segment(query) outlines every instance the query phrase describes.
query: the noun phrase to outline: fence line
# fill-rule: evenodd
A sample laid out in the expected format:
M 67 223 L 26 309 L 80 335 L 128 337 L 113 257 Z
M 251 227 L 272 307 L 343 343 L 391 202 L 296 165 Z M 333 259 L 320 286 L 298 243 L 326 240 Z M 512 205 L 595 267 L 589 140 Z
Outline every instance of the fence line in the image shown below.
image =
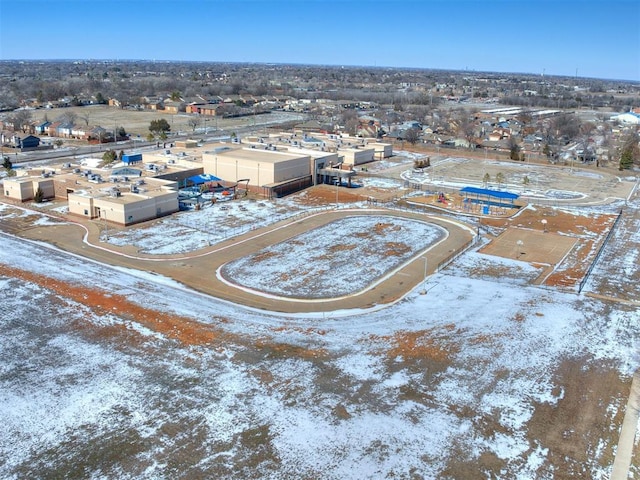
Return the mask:
M 445 268 L 451 263 L 459 256 L 466 252 L 470 247 L 474 245 L 479 237 L 475 236 L 464 244 L 463 246 L 459 247 L 438 263 L 437 270 L 439 272 Z
M 612 226 L 604 240 L 601 245 L 593 261 L 590 265 L 585 275 L 579 285 L 578 292 L 580 294 L 586 284 L 593 269 L 603 253 L 604 249 L 615 230 L 624 211 L 621 209 Z

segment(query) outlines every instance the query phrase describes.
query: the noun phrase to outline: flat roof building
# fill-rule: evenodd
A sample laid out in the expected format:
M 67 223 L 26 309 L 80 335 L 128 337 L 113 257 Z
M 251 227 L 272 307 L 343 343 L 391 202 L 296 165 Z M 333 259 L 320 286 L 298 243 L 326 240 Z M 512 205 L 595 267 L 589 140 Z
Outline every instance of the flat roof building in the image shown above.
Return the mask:
M 141 222 L 177 212 L 179 208 L 177 191 L 175 183 L 154 180 L 150 180 L 143 185 L 126 188 L 115 186 L 110 186 L 97 190 L 80 190 L 68 194 L 68 205 L 70 214 L 81 216 L 92 219 L 99 218 L 109 222 L 124 225 L 128 225 Z
M 203 153 L 203 165 L 205 173 L 211 174 L 228 182 L 246 182 L 248 189 L 269 197 L 284 195 L 312 185 L 312 174 L 311 157 L 304 154 L 270 150 L 263 148 L 227 148 L 221 147 Z
M 374 159 L 375 149 L 368 147 L 364 147 L 362 148 L 339 148 L 338 152 L 344 159 L 344 163 L 349 165 L 356 166 L 372 162 Z

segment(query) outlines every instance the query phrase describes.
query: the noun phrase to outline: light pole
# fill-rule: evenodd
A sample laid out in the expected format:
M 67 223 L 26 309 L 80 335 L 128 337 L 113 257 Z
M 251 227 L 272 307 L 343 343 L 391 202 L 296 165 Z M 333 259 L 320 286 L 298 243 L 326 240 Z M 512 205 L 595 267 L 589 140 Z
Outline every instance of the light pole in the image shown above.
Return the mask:
M 428 263 L 426 255 L 423 257 L 422 257 L 424 261 L 424 272 L 423 283 L 423 287 L 420 293 L 421 295 L 425 295 L 427 292 L 426 287 L 427 271 L 427 267 Z
M 109 238 L 108 233 L 107 214 L 105 210 L 103 208 L 100 213 L 101 217 L 102 215 L 104 226 L 104 238 L 108 243 Z

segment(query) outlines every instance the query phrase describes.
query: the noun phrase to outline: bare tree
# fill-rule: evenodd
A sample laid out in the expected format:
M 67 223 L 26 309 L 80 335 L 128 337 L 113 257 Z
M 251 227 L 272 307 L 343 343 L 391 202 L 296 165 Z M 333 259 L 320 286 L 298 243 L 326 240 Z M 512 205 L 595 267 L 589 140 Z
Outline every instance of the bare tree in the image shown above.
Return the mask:
M 77 114 L 75 112 L 71 111 L 65 111 L 59 118 L 58 116 L 58 121 L 66 123 L 74 124 L 77 118 Z
M 473 142 L 475 135 L 475 127 L 472 119 L 469 113 L 464 109 L 460 109 L 454 113 L 454 116 L 453 120 L 455 125 L 455 131 L 457 135 L 465 139 L 469 142 L 469 147 L 472 148 L 474 147 Z
M 24 133 L 28 127 L 30 123 L 32 118 L 32 114 L 30 110 L 21 109 L 13 112 L 8 118 L 13 124 L 15 130 L 19 130 Z
M 85 122 L 85 126 L 89 127 L 90 117 L 90 112 L 85 109 L 81 115 L 78 116 Z
M 199 124 L 201 122 L 200 121 L 199 117 L 193 116 L 187 120 L 187 125 L 191 127 L 193 132 L 195 132 L 195 130 Z
M 412 145 L 414 145 L 419 141 L 419 137 L 420 131 L 418 128 L 410 128 L 404 132 L 404 139 Z
M 567 143 L 573 140 L 580 134 L 580 120 L 575 115 L 567 114 L 563 114 L 553 118 L 551 123 L 553 131 L 555 130 L 557 138 L 563 138 Z
M 531 110 L 527 108 L 523 108 L 517 116 L 518 121 L 524 126 L 522 127 L 529 125 L 532 121 L 533 116 L 532 118 Z
M 359 124 L 358 116 L 356 111 L 352 109 L 345 109 L 341 114 L 341 124 L 344 126 L 347 133 L 351 134 L 356 135 Z

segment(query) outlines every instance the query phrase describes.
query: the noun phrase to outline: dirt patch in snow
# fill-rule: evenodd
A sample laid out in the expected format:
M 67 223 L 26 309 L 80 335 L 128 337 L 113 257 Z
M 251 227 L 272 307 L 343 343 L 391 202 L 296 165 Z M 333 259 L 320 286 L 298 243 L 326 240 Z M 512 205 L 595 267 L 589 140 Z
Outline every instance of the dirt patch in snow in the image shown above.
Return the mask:
M 423 330 L 413 331 L 398 331 L 393 336 L 376 337 L 372 337 L 371 340 L 384 343 L 390 345 L 386 353 L 389 359 L 403 362 L 424 361 L 442 363 L 448 363 L 453 355 L 459 351 L 459 344 L 449 336 L 457 328 L 452 323 L 441 327 Z
M 335 205 L 337 199 L 339 204 L 347 204 L 366 201 L 371 197 L 379 201 L 385 201 L 393 197 L 396 193 L 390 193 L 388 189 L 369 187 L 352 188 L 338 187 L 323 184 L 314 186 L 307 189 L 303 192 L 289 198 L 294 202 L 304 206 L 324 206 L 332 204 Z
M 187 345 L 199 345 L 220 346 L 225 342 L 234 340 L 230 334 L 187 318 L 143 307 L 129 300 L 124 296 L 88 288 L 82 285 L 76 285 L 49 277 L 9 267 L 5 265 L 0 265 L 0 275 L 19 279 L 36 284 L 53 292 L 61 297 L 86 306 L 92 311 L 99 314 L 112 314 L 138 323 L 144 327 Z M 126 324 L 117 324 L 101 329 L 101 335 L 107 337 L 116 333 L 124 333 L 127 329 Z M 127 335 L 133 341 L 133 335 Z
M 538 471 L 538 478 L 572 479 L 577 478 L 592 478 L 593 467 L 589 465 L 590 459 L 599 458 L 603 470 L 613 463 L 619 433 L 616 427 L 622 423 L 624 408 L 629 392 L 629 384 L 622 381 L 616 368 L 601 364 L 597 365 L 584 358 L 569 359 L 562 360 L 555 373 L 555 377 L 557 402 L 537 403 L 527 429 L 532 444 L 537 443 L 543 448 L 548 448 L 547 462 Z M 614 409 L 612 403 L 618 403 Z

